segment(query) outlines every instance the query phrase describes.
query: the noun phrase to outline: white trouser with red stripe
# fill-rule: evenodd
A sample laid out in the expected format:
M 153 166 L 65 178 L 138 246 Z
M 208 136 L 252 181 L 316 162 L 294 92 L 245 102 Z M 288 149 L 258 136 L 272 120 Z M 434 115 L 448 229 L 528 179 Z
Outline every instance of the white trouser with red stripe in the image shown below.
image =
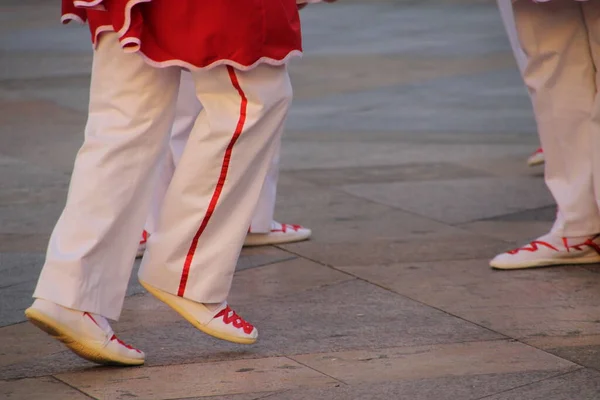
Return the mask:
M 90 95 L 90 108 L 84 143 L 77 156 L 65 208 L 51 236 L 46 261 L 34 295 L 70 308 L 99 314 L 112 319 L 119 318 L 141 231 L 149 211 L 156 169 L 165 150 L 173 121 L 180 76 L 180 68 L 152 68 L 138 55 L 124 53 L 117 41 L 117 34 L 103 35 L 94 56 Z M 241 72 L 225 66 L 192 73 L 198 99 L 205 106 L 197 119 L 166 194 L 156 231 L 150 239 L 139 278 L 160 289 L 198 302 L 219 303 L 227 298 L 237 260 L 266 176 L 279 143 L 292 93 L 286 66 L 275 67 L 262 64 L 250 71 Z
M 600 104 L 597 87 L 600 77 L 596 68 L 600 66 L 600 4 L 596 1 L 583 2 L 569 1 L 554 1 L 536 4 L 530 0 L 518 0 L 513 5 L 518 37 L 527 59 L 524 71 L 524 79 L 531 95 L 542 146 L 546 156 L 545 174 L 546 182 L 558 205 L 557 219 L 552 232 L 559 236 L 572 237 L 593 235 L 600 232 L 600 214 L 597 200 L 600 196 Z
M 155 232 L 164 197 L 191 132 L 197 117 L 202 109 L 195 92 L 194 82 L 190 72 L 184 71 L 181 75 L 180 87 L 177 99 L 174 124 L 171 130 L 170 142 L 158 173 L 158 177 L 152 197 L 151 210 L 144 229 L 151 234 Z M 271 228 L 271 223 L 274 217 L 274 211 L 276 200 L 277 184 L 279 172 L 279 146 L 276 151 L 251 222 L 252 231 L 256 233 L 268 233 Z

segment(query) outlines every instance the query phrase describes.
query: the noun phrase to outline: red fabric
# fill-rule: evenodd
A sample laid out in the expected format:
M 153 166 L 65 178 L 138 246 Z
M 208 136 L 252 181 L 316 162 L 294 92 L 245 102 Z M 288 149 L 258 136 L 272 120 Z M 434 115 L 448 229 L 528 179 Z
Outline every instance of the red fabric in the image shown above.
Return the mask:
M 248 67 L 266 59 L 273 64 L 283 60 L 293 51 L 301 51 L 301 33 L 299 16 L 295 0 L 123 0 L 62 0 L 63 23 L 77 18 L 89 24 L 94 45 L 104 30 L 119 32 L 121 43 L 131 51 L 139 51 L 158 66 L 179 65 L 201 68 L 226 60 L 235 67 Z

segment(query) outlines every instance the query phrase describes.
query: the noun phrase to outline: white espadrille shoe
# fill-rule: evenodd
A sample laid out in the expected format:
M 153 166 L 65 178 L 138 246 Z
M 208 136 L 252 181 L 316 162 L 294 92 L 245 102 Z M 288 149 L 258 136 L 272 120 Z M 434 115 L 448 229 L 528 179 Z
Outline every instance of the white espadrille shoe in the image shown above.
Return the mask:
M 201 331 L 207 334 L 222 340 L 240 344 L 253 344 L 258 339 L 258 333 L 257 329 L 238 315 L 224 302 L 217 307 L 213 308 L 209 308 L 203 304 L 178 296 L 168 293 L 140 280 L 142 286 L 158 299 L 169 306 L 195 327 Z
M 586 239 L 575 239 L 563 237 L 557 237 L 551 234 L 547 234 L 531 242 L 527 245 L 498 255 L 490 261 L 490 266 L 496 269 L 522 269 L 558 265 L 567 265 L 600 263 L 600 234 Z
M 276 221 L 273 221 L 271 225 L 271 230 L 267 233 L 252 232 L 252 228 L 250 228 L 245 240 L 244 245 L 246 247 L 280 244 L 296 242 L 306 240 L 310 238 L 312 231 L 309 229 L 299 225 L 287 224 L 283 224 Z
M 107 319 L 99 315 L 67 308 L 43 299 L 36 299 L 31 307 L 25 311 L 26 317 L 36 326 L 56 339 L 62 342 L 78 356 L 95 363 L 109 365 L 134 366 L 144 364 L 145 356 L 143 352 L 124 343 L 115 335 Z

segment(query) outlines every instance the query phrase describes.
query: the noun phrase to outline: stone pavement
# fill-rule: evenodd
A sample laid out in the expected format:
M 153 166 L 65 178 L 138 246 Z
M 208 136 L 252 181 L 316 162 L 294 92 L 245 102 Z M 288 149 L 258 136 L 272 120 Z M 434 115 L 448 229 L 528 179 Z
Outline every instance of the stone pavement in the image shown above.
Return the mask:
M 58 2 L 3 0 L 0 8 L 0 397 L 8 399 L 132 399 L 293 400 L 297 399 L 574 400 L 600 399 L 600 281 L 597 267 L 564 267 L 512 272 L 494 272 L 486 265 L 491 256 L 548 230 L 554 214 L 553 202 L 543 184 L 542 170 L 525 167 L 526 156 L 537 147 L 534 121 L 493 1 L 466 0 L 340 0 L 339 4 L 312 6 L 304 11 L 306 57 L 291 67 L 297 95 L 285 139 L 277 217 L 281 221 L 305 224 L 315 231 L 311 242 L 244 250 L 229 301 L 262 332 L 258 344 L 247 347 L 220 342 L 198 332 L 132 282 L 121 320 L 113 325 L 122 338 L 147 351 L 147 365 L 129 369 L 96 367 L 73 355 L 23 319 L 43 260 L 46 242 L 64 201 L 73 159 L 82 138 L 91 58 L 86 28 L 58 25 Z

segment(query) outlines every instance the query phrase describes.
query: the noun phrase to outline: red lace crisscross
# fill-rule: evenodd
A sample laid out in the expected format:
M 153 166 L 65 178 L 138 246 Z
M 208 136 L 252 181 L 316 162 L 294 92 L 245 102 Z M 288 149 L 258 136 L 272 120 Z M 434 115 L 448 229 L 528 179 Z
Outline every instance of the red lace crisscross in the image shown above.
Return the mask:
M 224 324 L 229 324 L 231 323 L 234 327 L 238 329 L 242 328 L 245 333 L 249 334 L 253 331 L 254 327 L 243 319 L 234 311 L 228 306 L 219 312 L 214 318 L 218 318 L 223 317 Z
M 600 236 L 600 234 L 592 238 L 589 238 L 585 241 L 581 243 L 573 245 L 568 245 L 568 239 L 564 237 L 562 239 L 563 245 L 568 253 L 572 248 L 578 251 L 584 251 L 583 246 L 588 246 L 592 248 L 600 255 L 600 246 L 593 241 Z M 530 243 L 526 246 L 512 250 L 511 250 L 506 253 L 513 255 L 521 251 L 525 251 L 534 252 L 539 250 L 539 246 L 543 246 L 551 249 L 558 252 L 560 250 L 548 242 L 536 240 Z
M 291 224 L 287 224 L 283 223 L 285 224 L 281 224 L 281 229 L 272 229 L 271 232 L 281 232 L 286 233 L 288 229 L 290 229 L 297 232 L 298 230 L 304 228 L 300 225 Z

